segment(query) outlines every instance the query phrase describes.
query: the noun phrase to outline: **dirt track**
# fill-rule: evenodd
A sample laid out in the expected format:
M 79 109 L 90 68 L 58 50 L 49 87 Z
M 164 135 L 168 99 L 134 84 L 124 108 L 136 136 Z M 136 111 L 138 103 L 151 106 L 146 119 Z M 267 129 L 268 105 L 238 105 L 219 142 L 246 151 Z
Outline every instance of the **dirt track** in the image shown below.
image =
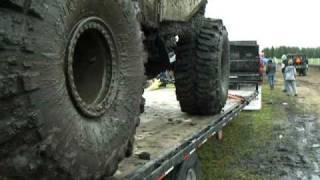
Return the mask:
M 311 68 L 309 72 L 309 75 L 305 77 L 299 77 L 299 93 L 301 97 L 298 102 L 305 105 L 309 111 L 319 114 L 320 114 L 320 67 L 318 68 Z
M 319 117 L 320 113 L 320 92 L 318 87 L 320 84 L 320 69 L 316 69 L 312 68 L 310 71 L 308 76 L 304 77 L 298 77 L 298 92 L 299 96 L 296 98 L 288 98 L 289 104 L 285 109 L 288 116 L 288 123 L 284 123 L 282 127 L 277 131 L 273 132 L 279 137 L 279 141 L 273 144 L 274 152 L 271 163 L 271 169 L 277 173 L 270 175 L 273 177 L 278 177 L 274 175 L 278 175 L 279 179 L 320 179 L 320 133 L 319 129 L 320 125 Z

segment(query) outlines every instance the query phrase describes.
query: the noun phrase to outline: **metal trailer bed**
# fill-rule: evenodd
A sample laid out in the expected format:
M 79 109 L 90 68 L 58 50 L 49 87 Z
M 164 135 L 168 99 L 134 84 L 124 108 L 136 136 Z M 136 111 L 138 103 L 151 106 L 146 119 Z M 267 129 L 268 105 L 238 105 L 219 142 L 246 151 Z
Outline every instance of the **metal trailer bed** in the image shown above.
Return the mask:
M 144 96 L 146 99 L 146 109 L 145 113 L 141 115 L 141 123 L 137 131 L 134 153 L 134 155 L 121 163 L 117 172 L 114 177 L 116 179 L 122 179 L 139 180 L 146 179 L 159 180 L 163 179 L 176 167 L 185 161 L 202 145 L 207 142 L 207 140 L 213 136 L 237 116 L 244 108 L 248 104 L 257 96 L 256 87 L 249 91 L 229 91 L 233 98 L 229 98 L 225 107 L 222 113 L 214 116 L 191 116 L 181 112 L 176 98 L 174 89 L 165 89 L 145 92 Z M 151 156 L 151 160 L 142 160 L 138 158 L 138 153 L 148 152 Z M 243 97 L 240 101 L 239 96 Z

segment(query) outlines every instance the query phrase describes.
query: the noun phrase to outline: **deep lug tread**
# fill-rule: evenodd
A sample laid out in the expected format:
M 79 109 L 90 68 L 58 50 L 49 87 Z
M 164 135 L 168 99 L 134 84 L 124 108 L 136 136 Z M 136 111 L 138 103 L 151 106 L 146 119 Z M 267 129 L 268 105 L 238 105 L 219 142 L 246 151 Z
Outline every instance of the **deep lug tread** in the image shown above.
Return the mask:
M 132 153 L 132 145 L 134 140 L 135 128 L 139 123 L 139 104 L 142 93 L 144 54 L 141 33 L 135 16 L 132 2 L 123 0 L 115 1 L 105 1 L 106 5 L 115 5 L 118 9 L 114 8 L 115 14 L 120 15 L 114 19 L 121 18 L 130 31 L 126 34 L 124 28 L 118 30 L 123 33 L 117 35 L 119 48 L 123 51 L 119 56 L 119 60 L 125 60 L 119 66 L 123 74 L 119 79 L 124 85 L 134 77 L 136 82 L 132 84 L 133 90 L 129 93 L 116 92 L 125 99 L 125 94 L 132 96 L 121 103 L 127 105 L 111 108 L 120 110 L 126 114 L 120 114 L 118 119 L 101 118 L 96 121 L 85 119 L 79 115 L 72 105 L 61 108 L 60 105 L 69 100 L 63 80 L 59 77 L 63 77 L 64 55 L 59 54 L 64 47 L 55 46 L 61 42 L 65 43 L 68 36 L 65 32 L 67 28 L 63 28 L 65 17 L 72 13 L 81 13 L 82 9 L 76 9 L 83 3 L 91 3 L 89 9 L 102 4 L 98 0 L 82 1 L 71 6 L 64 0 L 59 1 L 53 0 L 34 1 L 30 0 L 6 0 L 0 3 L 1 24 L 0 35 L 0 179 L 101 179 L 114 173 L 120 160 Z M 49 123 L 48 113 L 56 114 L 60 110 L 70 110 L 69 119 L 62 115 L 54 116 Z M 71 117 L 79 121 L 71 123 L 64 123 L 70 128 L 53 128 L 65 122 L 71 121 Z M 79 123 L 87 127 L 74 132 L 73 125 Z M 111 134 L 104 128 L 113 127 L 119 131 Z M 113 137 L 116 133 L 116 138 L 109 143 L 105 138 Z M 93 130 L 88 126 L 96 124 L 100 125 Z M 75 145 L 76 139 L 81 148 L 67 144 L 69 143 Z M 50 107 L 42 112 L 41 105 Z M 66 148 L 70 152 L 61 152 L 61 148 Z M 75 153 L 83 153 L 81 157 L 76 157 Z M 56 135 L 55 131 L 61 131 L 61 136 Z M 51 132 L 44 130 L 46 126 Z M 67 129 L 73 133 L 68 134 Z M 89 161 L 97 159 L 94 163 Z M 47 73 L 53 75 L 47 77 Z M 40 76 L 46 76 L 43 80 Z M 17 161 L 22 159 L 23 163 Z M 102 135 L 99 139 L 98 134 Z
M 227 64 L 229 67 L 228 50 L 225 46 L 224 48 L 224 43 L 228 44 L 227 33 L 223 25 L 221 20 L 218 20 L 203 18 L 201 22 L 196 24 L 202 27 L 195 27 L 194 33 L 187 39 L 183 39 L 183 45 L 179 46 L 179 43 L 177 50 L 176 79 L 177 96 L 181 106 L 182 111 L 192 114 L 208 115 L 220 112 L 226 102 L 227 94 L 220 90 L 221 86 L 226 86 L 227 82 L 223 82 L 220 78 L 225 75 L 224 80 L 229 76 L 228 69 L 225 74 L 221 74 L 221 58 L 225 58 L 226 62 L 222 62 Z M 222 54 L 223 49 L 227 51 L 226 54 Z

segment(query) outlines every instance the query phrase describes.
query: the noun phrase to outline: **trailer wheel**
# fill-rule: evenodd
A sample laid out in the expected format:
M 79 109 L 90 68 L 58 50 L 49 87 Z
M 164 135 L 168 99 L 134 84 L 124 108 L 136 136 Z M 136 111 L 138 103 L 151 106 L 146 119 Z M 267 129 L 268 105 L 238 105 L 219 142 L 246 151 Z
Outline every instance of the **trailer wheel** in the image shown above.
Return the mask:
M 171 177 L 167 178 L 169 179 L 176 180 L 201 180 L 202 178 L 201 164 L 196 154 L 195 154 L 191 156 L 189 160 L 185 161 L 179 166 L 177 170 L 172 173 Z
M 196 23 L 199 27 L 195 27 L 192 33 L 182 36 L 178 43 L 177 52 L 177 59 L 175 69 L 176 87 L 177 99 L 179 100 L 182 111 L 192 114 L 209 115 L 219 113 L 225 104 L 227 99 L 230 65 L 230 52 L 229 47 L 228 34 L 221 20 L 216 20 L 205 18 L 202 23 Z
M 124 0 L 111 1 L 107 0 L 84 0 L 75 2 L 68 0 L 19 1 L 5 0 L 0 3 L 0 119 L 0 179 L 100 179 L 114 173 L 120 160 L 131 154 L 136 125 L 139 123 L 140 103 L 143 88 L 144 74 L 143 64 L 144 54 L 140 28 L 133 8 L 132 1 Z

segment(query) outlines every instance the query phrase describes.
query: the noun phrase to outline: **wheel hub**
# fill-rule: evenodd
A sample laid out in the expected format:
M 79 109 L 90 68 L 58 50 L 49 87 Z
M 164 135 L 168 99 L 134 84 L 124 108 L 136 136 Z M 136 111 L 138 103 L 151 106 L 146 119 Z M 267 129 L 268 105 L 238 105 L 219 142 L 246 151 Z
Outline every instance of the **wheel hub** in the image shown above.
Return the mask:
M 67 51 L 66 69 L 66 73 L 69 93 L 75 105 L 82 114 L 89 117 L 98 117 L 104 114 L 114 98 L 114 89 L 116 85 L 115 82 L 116 75 L 115 66 L 117 62 L 117 54 L 115 42 L 113 41 L 111 32 L 107 25 L 100 19 L 95 17 L 90 17 L 79 22 L 74 29 L 71 37 Z

